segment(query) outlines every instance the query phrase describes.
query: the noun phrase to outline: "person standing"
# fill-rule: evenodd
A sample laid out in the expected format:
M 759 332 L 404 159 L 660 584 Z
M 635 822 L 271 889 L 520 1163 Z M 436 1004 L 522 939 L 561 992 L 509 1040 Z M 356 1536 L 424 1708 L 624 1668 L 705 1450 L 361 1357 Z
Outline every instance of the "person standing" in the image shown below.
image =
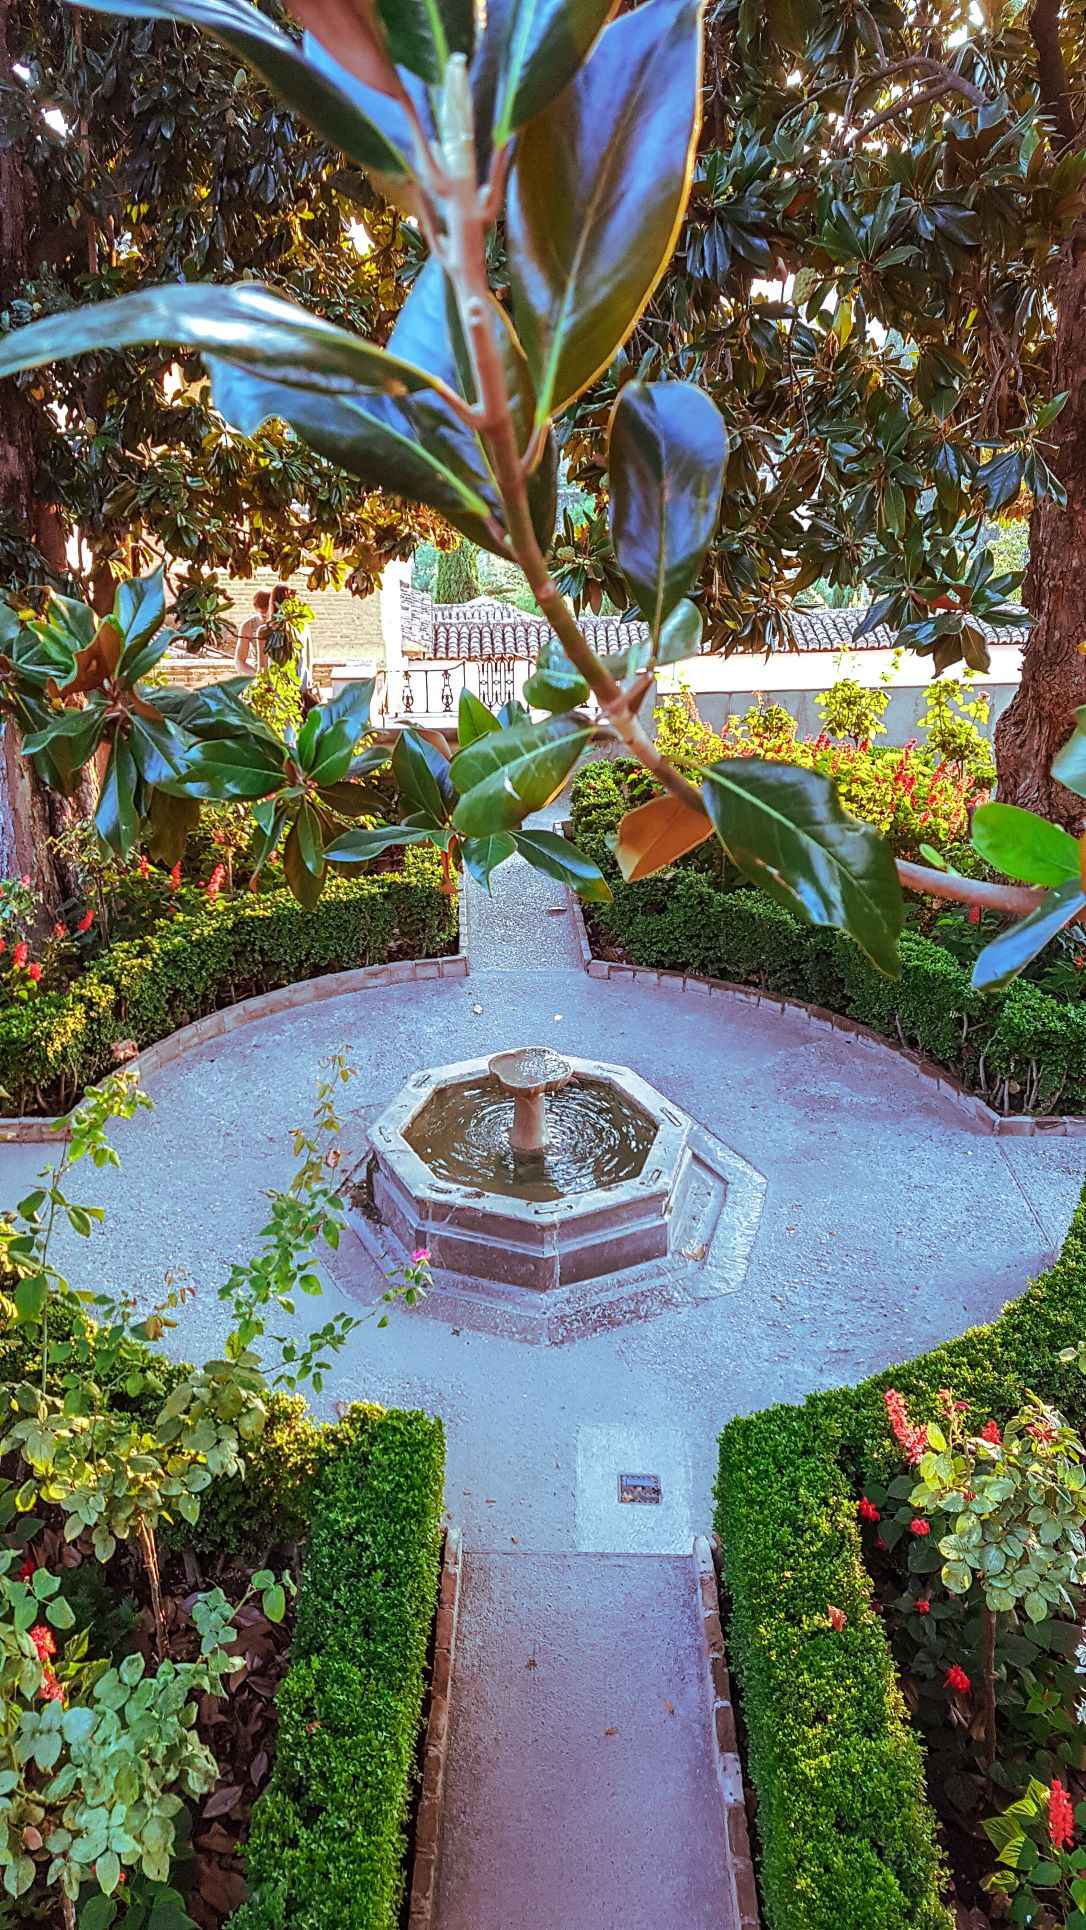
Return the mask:
M 239 673 L 252 676 L 256 674 L 265 667 L 266 657 L 261 634 L 267 624 L 272 601 L 270 593 L 264 589 L 254 592 L 252 613 L 243 623 L 239 632 L 235 651 L 234 666 Z

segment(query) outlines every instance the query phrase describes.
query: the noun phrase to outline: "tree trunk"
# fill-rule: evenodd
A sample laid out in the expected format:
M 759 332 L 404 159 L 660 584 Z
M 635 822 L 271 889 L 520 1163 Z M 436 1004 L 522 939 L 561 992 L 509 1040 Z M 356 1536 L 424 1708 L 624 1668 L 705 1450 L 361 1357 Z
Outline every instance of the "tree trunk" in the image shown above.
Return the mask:
M 1024 650 L 1020 690 L 997 726 L 995 738 L 999 799 L 1033 810 L 1077 833 L 1086 825 L 1086 802 L 1049 777 L 1051 761 L 1073 730 L 1076 709 L 1086 704 L 1086 337 L 1086 226 L 1081 226 L 1067 250 L 1053 293 L 1057 308 L 1057 330 L 1054 344 L 1052 394 L 1068 391 L 1068 401 L 1045 437 L 1055 444 L 1050 463 L 1068 492 L 1065 510 L 1045 500 L 1035 504 L 1030 527 L 1030 560 L 1023 593 L 1034 622 Z

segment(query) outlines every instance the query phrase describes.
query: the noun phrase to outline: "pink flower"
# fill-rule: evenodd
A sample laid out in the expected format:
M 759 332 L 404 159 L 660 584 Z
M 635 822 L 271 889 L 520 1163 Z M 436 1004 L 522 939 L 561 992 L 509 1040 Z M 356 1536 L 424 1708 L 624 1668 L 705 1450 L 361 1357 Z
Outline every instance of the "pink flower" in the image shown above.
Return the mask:
M 904 1397 L 894 1389 L 888 1389 L 884 1394 L 884 1402 L 891 1431 L 911 1466 L 919 1462 L 927 1447 L 927 1433 L 925 1428 L 913 1424 L 910 1419 Z
M 411 1258 L 412 1263 L 416 1265 L 429 1262 L 430 1258 L 430 1249 L 424 1247 L 420 1247 L 412 1252 Z
M 30 889 L 32 881 L 30 874 L 22 874 L 20 880 L 21 885 L 26 889 Z
M 88 908 L 84 912 L 79 921 L 76 928 L 79 933 L 84 933 L 90 929 L 94 922 L 94 909 Z
M 221 863 L 216 865 L 206 887 L 206 891 L 209 902 L 214 902 L 219 894 L 226 875 L 225 866 Z

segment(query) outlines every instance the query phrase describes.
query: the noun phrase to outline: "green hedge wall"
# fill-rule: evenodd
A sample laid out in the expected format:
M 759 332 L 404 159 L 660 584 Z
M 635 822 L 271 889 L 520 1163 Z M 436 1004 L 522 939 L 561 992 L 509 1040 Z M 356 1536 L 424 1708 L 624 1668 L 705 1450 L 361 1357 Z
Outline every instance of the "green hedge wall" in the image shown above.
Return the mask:
M 924 1786 L 922 1747 L 907 1719 L 882 1621 L 870 1607 L 871 1585 L 862 1557 L 856 1502 L 867 1477 L 899 1470 L 885 1419 L 882 1392 L 891 1385 L 905 1393 L 916 1420 L 936 1418 L 938 1388 L 948 1388 L 986 1418 L 1007 1419 L 1030 1388 L 1053 1400 L 1078 1428 L 1086 1427 L 1086 1377 L 1057 1357 L 1086 1331 L 1086 1193 L 1057 1262 L 994 1322 L 859 1385 L 813 1396 L 798 1408 L 777 1407 L 731 1421 L 721 1435 L 716 1519 L 731 1602 L 730 1656 L 741 1691 L 755 1791 L 766 1930 L 952 1930 L 953 1918 L 941 1899 L 940 1864 Z M 828 1626 L 827 1605 L 842 1608 L 848 1619 L 840 1632 Z
M 455 902 L 440 894 L 440 863 L 435 851 L 407 851 L 405 871 L 329 882 L 314 910 L 303 910 L 286 890 L 238 897 L 196 913 L 182 913 L 140 939 L 116 943 L 97 956 L 67 993 L 47 995 L 0 1012 L 0 1081 L 4 1113 L 56 1112 L 70 1106 L 85 1087 L 115 1068 L 111 1049 L 123 1039 L 145 1047 L 184 1025 L 245 997 L 324 973 L 382 962 L 393 952 L 405 957 L 426 957 L 448 949 L 456 934 Z
M 354 1446 L 335 1458 L 316 1486 L 290 1668 L 278 1696 L 279 1732 L 272 1780 L 255 1808 L 245 1859 L 251 1899 L 231 1918 L 232 1930 L 397 1930 L 404 1881 L 405 1837 L 425 1690 L 429 1641 L 439 1581 L 444 1445 L 441 1424 L 423 1413 L 389 1412 L 371 1421 Z
M 591 907 L 597 926 L 636 965 L 684 971 L 759 987 L 776 996 L 814 1004 L 856 1020 L 948 1068 L 969 1088 L 1002 1112 L 1086 1112 L 1086 1005 L 1062 1002 L 1029 982 L 1018 982 L 998 994 L 980 994 L 971 988 L 968 971 L 934 940 L 906 930 L 900 943 L 901 975 L 895 982 L 881 976 L 844 934 L 806 925 L 755 889 L 729 889 L 698 865 L 682 864 L 632 885 L 622 882 L 611 854 L 614 831 L 629 801 L 623 763 L 590 764 L 572 790 L 574 841 L 606 871 L 614 893 L 612 904 Z

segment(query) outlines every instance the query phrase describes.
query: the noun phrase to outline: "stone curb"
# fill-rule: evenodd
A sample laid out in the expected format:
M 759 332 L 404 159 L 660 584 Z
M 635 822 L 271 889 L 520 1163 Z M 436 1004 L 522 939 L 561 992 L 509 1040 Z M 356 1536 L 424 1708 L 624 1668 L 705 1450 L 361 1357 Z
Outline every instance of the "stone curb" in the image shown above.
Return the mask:
M 712 1746 L 724 1805 L 728 1862 L 734 1893 L 734 1919 L 739 1930 L 762 1930 L 757 1890 L 749 1837 L 742 1768 L 720 1615 L 718 1585 L 711 1547 L 707 1537 L 696 1536 L 693 1545 L 693 1565 L 698 1614 L 703 1635 L 705 1665 L 712 1716 Z
M 886 1037 L 857 1021 L 803 1001 L 777 997 L 737 983 L 675 971 L 637 966 L 598 958 L 592 954 L 579 901 L 571 891 L 571 908 L 587 976 L 599 980 L 631 979 L 641 983 L 651 983 L 703 997 L 715 996 L 804 1018 L 812 1030 L 834 1032 L 852 1038 L 866 1049 L 883 1053 L 894 1065 L 907 1067 L 921 1082 L 933 1087 L 958 1110 L 996 1137 L 1086 1137 L 1086 1118 L 1074 1115 L 1001 1115 L 969 1091 L 944 1068 L 907 1048 L 894 1046 Z
M 446 1528 L 434 1637 L 434 1653 L 429 1712 L 423 1754 L 422 1780 L 416 1819 L 407 1930 L 432 1930 L 436 1922 L 438 1880 L 442 1845 L 446 1769 L 449 1732 L 449 1708 L 455 1662 L 462 1569 L 462 1538 L 459 1528 L 451 1524 Z
M 140 1082 L 192 1049 L 242 1027 L 284 1011 L 372 989 L 403 983 L 468 977 L 470 968 L 465 949 L 453 955 L 431 959 L 398 961 L 332 973 L 305 980 L 229 1005 L 155 1042 L 124 1065 Z M 42 1143 L 65 1139 L 67 1135 L 59 1117 L 0 1118 L 0 1143 Z

